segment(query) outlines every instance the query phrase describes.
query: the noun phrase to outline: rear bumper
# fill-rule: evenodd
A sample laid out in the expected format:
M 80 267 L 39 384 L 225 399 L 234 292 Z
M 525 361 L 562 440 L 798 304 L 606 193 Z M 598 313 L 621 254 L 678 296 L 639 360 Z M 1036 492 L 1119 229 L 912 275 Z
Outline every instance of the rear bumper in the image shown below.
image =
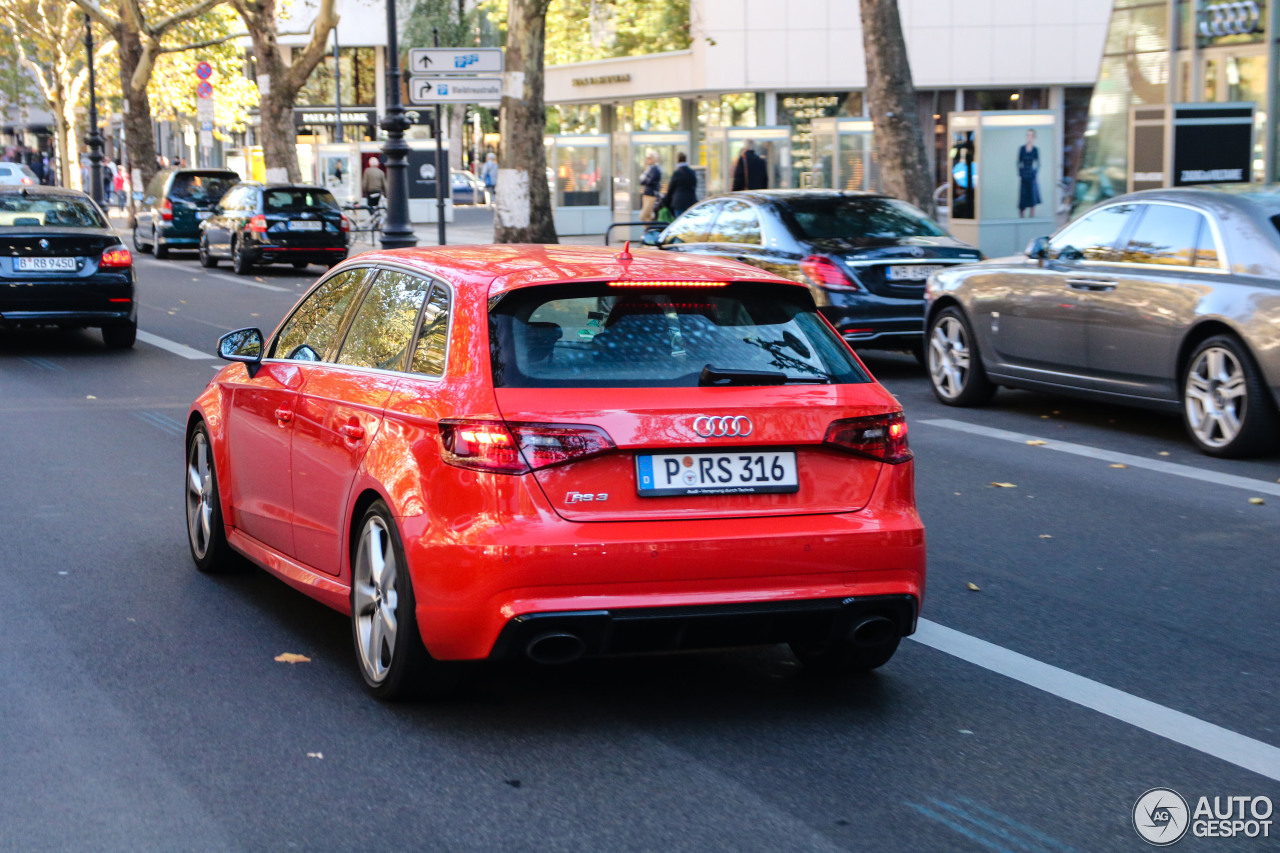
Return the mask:
M 42 281 L 37 283 L 21 283 L 6 287 L 0 284 L 0 324 L 67 324 L 97 326 L 124 324 L 136 320 L 137 306 L 131 277 L 112 275 L 99 280 Z
M 534 641 L 552 635 L 563 635 L 581 640 L 584 655 L 591 656 L 672 652 L 734 646 L 769 645 L 788 642 L 817 643 L 848 635 L 853 624 L 872 616 L 886 616 L 897 625 L 899 637 L 914 633 L 918 612 L 918 601 L 913 595 L 884 595 L 807 600 L 755 602 L 751 603 L 537 613 L 515 617 L 506 624 L 493 647 L 490 659 L 515 659 L 527 656 Z
M 851 345 L 888 348 L 909 346 L 922 342 L 924 333 L 923 304 L 921 300 L 869 296 L 850 301 L 846 304 L 834 304 L 820 307 L 820 311 Z
M 334 264 L 346 259 L 349 250 L 346 246 L 324 247 L 303 247 L 269 246 L 263 245 L 251 250 L 255 263 L 283 263 L 304 262 L 310 264 Z

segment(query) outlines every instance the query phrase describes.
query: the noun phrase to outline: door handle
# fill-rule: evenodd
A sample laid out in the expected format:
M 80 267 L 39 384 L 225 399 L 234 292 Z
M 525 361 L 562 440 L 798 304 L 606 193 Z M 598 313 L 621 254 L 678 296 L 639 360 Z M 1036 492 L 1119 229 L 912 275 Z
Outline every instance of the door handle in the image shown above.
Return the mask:
M 282 406 L 276 409 L 274 413 L 277 420 L 281 425 L 291 422 L 293 416 L 293 412 L 290 408 Z
M 364 438 L 365 434 L 365 428 L 356 424 L 346 424 L 338 427 L 338 432 L 347 438 L 353 441 L 358 441 Z
M 1093 292 L 1102 292 L 1114 290 L 1115 286 L 1115 281 L 1110 279 L 1100 278 L 1075 278 L 1073 279 L 1067 279 L 1066 284 L 1072 289 Z

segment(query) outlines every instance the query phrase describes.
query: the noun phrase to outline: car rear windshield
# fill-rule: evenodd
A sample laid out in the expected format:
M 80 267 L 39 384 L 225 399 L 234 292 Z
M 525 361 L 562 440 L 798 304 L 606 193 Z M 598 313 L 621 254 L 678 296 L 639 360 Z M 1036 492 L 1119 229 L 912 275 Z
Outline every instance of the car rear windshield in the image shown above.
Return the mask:
M 24 195 L 15 193 L 0 196 L 0 226 L 34 226 L 104 228 L 109 226 L 89 199 L 72 196 Z
M 807 291 L 779 285 L 739 283 L 716 287 L 616 287 L 602 282 L 524 288 L 507 293 L 490 307 L 490 343 L 495 387 L 692 387 L 703 385 L 841 384 L 868 382 L 869 378 L 842 341 L 822 322 Z
M 335 198 L 328 190 L 300 188 L 272 188 L 264 191 L 264 207 L 267 212 L 293 212 L 323 208 L 338 210 L 339 206 Z
M 200 204 L 212 205 L 218 202 L 227 191 L 239 181 L 237 175 L 220 172 L 203 173 L 179 172 L 175 176 L 168 195 L 173 199 Z
M 942 229 L 915 207 L 895 199 L 847 197 L 806 198 L 790 199 L 779 204 L 785 218 L 789 219 L 797 236 L 806 239 L 886 240 L 913 237 L 937 237 L 947 235 Z

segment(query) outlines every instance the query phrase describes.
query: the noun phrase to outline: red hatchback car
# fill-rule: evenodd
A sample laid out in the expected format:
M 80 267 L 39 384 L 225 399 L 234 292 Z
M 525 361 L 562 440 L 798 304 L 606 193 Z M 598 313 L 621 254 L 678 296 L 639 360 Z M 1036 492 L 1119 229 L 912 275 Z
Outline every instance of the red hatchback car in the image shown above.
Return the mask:
M 444 690 L 457 670 L 448 662 L 515 657 L 560 664 L 585 656 L 788 643 L 802 663 L 828 671 L 864 671 L 884 664 L 915 626 L 925 584 L 925 538 L 914 500 L 912 459 L 900 405 L 872 377 L 817 310 L 807 288 L 735 262 L 581 247 L 516 246 L 419 249 L 366 253 L 321 278 L 269 339 L 255 328 L 224 335 L 219 354 L 235 363 L 221 370 L 192 405 L 187 428 L 187 521 L 192 555 L 201 571 L 224 569 L 240 554 L 315 599 L 351 615 L 356 654 L 366 685 L 382 698 Z

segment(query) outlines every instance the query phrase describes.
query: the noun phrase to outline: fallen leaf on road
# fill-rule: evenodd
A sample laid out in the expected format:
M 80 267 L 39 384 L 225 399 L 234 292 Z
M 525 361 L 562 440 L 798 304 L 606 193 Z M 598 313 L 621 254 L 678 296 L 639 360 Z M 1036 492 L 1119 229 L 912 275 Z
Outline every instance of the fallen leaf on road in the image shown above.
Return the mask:
M 1002 488 L 1017 488 L 1016 484 L 1011 483 L 1007 482 L 997 482 L 993 481 L 990 485 L 995 487 Z
M 307 758 L 324 759 L 323 753 L 317 752 L 311 752 L 307 753 Z
M 1126 464 L 1120 463 L 1113 463 L 1108 467 L 1116 469 L 1124 469 L 1128 467 Z
M 1052 535 L 1046 534 L 1040 534 L 1039 537 L 1041 539 L 1052 539 L 1053 537 Z
M 1265 505 L 1265 500 L 1260 497 L 1251 497 L 1248 502 L 1253 505 Z
M 1160 451 L 1158 455 L 1163 456 L 1169 456 L 1171 452 L 1165 451 Z
M 980 587 L 972 582 L 967 582 L 967 589 L 970 591 L 980 591 Z
M 86 395 L 86 399 L 91 400 L 96 400 L 97 398 L 96 396 L 92 395 Z
M 264 278 L 255 276 L 255 281 L 260 282 L 265 282 Z
M 1050 415 L 1049 415 L 1045 414 L 1047 415 L 1041 415 L 1040 417 L 1043 419 L 1049 419 L 1050 417 Z
M 1034 439 L 1026 441 L 1026 444 L 1030 446 L 1042 446 L 1048 443 L 1043 440 Z
M 311 662 L 310 658 L 303 655 L 292 653 L 282 653 L 274 658 L 275 661 L 293 664 L 304 662 Z

